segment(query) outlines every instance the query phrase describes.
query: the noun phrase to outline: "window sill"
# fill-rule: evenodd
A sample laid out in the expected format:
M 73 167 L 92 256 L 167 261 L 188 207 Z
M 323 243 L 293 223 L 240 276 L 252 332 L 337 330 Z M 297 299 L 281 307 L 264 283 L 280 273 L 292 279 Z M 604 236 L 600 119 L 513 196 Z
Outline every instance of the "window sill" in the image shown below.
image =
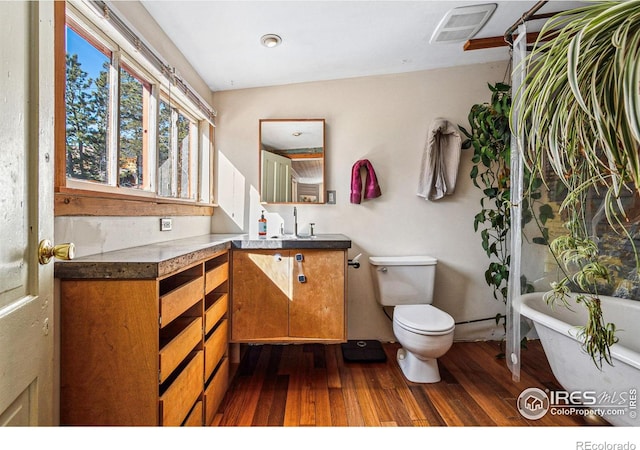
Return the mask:
M 67 188 L 58 188 L 55 194 L 54 206 L 55 216 L 213 216 L 214 205 L 176 199 L 119 194 Z

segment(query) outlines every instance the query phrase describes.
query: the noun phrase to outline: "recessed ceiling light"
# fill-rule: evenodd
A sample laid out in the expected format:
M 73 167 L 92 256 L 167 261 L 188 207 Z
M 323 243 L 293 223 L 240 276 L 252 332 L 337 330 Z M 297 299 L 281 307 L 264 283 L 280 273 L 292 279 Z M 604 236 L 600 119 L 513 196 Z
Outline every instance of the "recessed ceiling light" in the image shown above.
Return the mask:
M 275 47 L 281 44 L 282 40 L 279 35 L 271 34 L 266 34 L 261 37 L 261 41 L 262 45 L 266 47 L 271 48 Z

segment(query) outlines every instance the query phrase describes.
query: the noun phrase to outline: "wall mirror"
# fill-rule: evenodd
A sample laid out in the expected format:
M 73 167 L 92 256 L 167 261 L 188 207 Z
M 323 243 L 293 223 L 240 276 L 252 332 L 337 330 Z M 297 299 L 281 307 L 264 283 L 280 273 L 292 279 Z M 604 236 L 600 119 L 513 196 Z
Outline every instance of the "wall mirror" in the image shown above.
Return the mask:
M 259 152 L 261 201 L 265 203 L 325 203 L 325 119 L 261 119 L 259 123 Z

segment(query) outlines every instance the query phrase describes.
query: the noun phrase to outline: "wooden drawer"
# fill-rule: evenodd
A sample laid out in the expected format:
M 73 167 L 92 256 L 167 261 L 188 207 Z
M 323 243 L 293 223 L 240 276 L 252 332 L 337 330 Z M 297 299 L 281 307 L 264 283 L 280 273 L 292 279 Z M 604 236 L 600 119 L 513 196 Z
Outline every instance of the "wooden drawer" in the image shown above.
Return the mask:
M 205 425 L 209 425 L 213 420 L 220 404 L 223 399 L 227 389 L 228 381 L 229 365 L 228 358 L 224 358 L 215 375 L 205 389 Z
M 201 276 L 193 280 L 182 285 L 160 297 L 160 316 L 162 319 L 161 328 L 166 326 L 197 302 L 203 298 L 204 281 L 204 277 Z
M 204 365 L 204 358 L 203 351 L 198 351 L 189 363 L 174 381 L 170 385 L 160 398 L 160 411 L 161 425 L 166 426 L 180 426 L 185 419 L 200 395 L 202 391 L 202 384 Z
M 206 288 L 206 293 L 210 292 L 224 282 L 228 280 L 229 264 L 226 262 L 208 271 L 207 271 L 205 276 L 206 278 L 205 284 Z
M 205 316 L 205 334 L 210 332 L 211 330 L 220 320 L 228 311 L 228 294 L 222 294 L 209 305 L 209 300 L 216 294 L 211 294 L 207 296 Z
M 228 344 L 228 322 L 225 318 L 219 325 L 212 334 L 205 342 L 205 379 L 209 378 L 220 361 L 224 357 L 227 352 Z
M 183 426 L 203 426 L 203 401 L 197 401 L 194 407 L 183 424 Z
M 173 321 L 169 327 L 164 330 L 171 332 L 175 329 L 175 333 L 165 333 L 172 339 L 165 344 L 161 336 L 161 345 L 163 345 L 159 353 L 159 361 L 160 383 L 164 382 L 169 376 L 197 345 L 202 339 L 202 318 L 198 317 L 181 317 Z

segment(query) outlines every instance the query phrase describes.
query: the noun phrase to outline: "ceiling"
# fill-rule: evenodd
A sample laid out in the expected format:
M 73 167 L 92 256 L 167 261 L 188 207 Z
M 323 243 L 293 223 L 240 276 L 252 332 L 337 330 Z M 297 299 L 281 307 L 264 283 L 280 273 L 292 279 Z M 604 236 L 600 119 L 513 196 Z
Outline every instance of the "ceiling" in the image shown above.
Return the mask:
M 266 120 L 261 122 L 260 135 L 261 144 L 264 148 L 276 150 L 313 149 L 316 150 L 323 147 L 324 143 L 324 123 L 320 120 Z
M 463 50 L 463 43 L 429 44 L 432 33 L 446 13 L 452 8 L 490 2 L 458 1 L 403 0 L 313 1 L 309 0 L 287 1 L 265 0 L 260 1 L 178 0 L 140 0 L 143 5 L 213 91 L 217 91 L 366 76 L 399 73 L 503 60 L 508 59 L 508 47 L 468 51 Z M 495 1 L 497 8 L 487 23 L 473 38 L 500 36 L 538 2 L 532 1 Z M 550 1 L 537 12 L 553 12 L 578 6 L 582 2 Z M 266 48 L 259 43 L 261 36 L 270 33 L 279 35 L 283 41 L 277 48 Z M 531 31 L 539 30 L 542 20 L 529 23 Z

